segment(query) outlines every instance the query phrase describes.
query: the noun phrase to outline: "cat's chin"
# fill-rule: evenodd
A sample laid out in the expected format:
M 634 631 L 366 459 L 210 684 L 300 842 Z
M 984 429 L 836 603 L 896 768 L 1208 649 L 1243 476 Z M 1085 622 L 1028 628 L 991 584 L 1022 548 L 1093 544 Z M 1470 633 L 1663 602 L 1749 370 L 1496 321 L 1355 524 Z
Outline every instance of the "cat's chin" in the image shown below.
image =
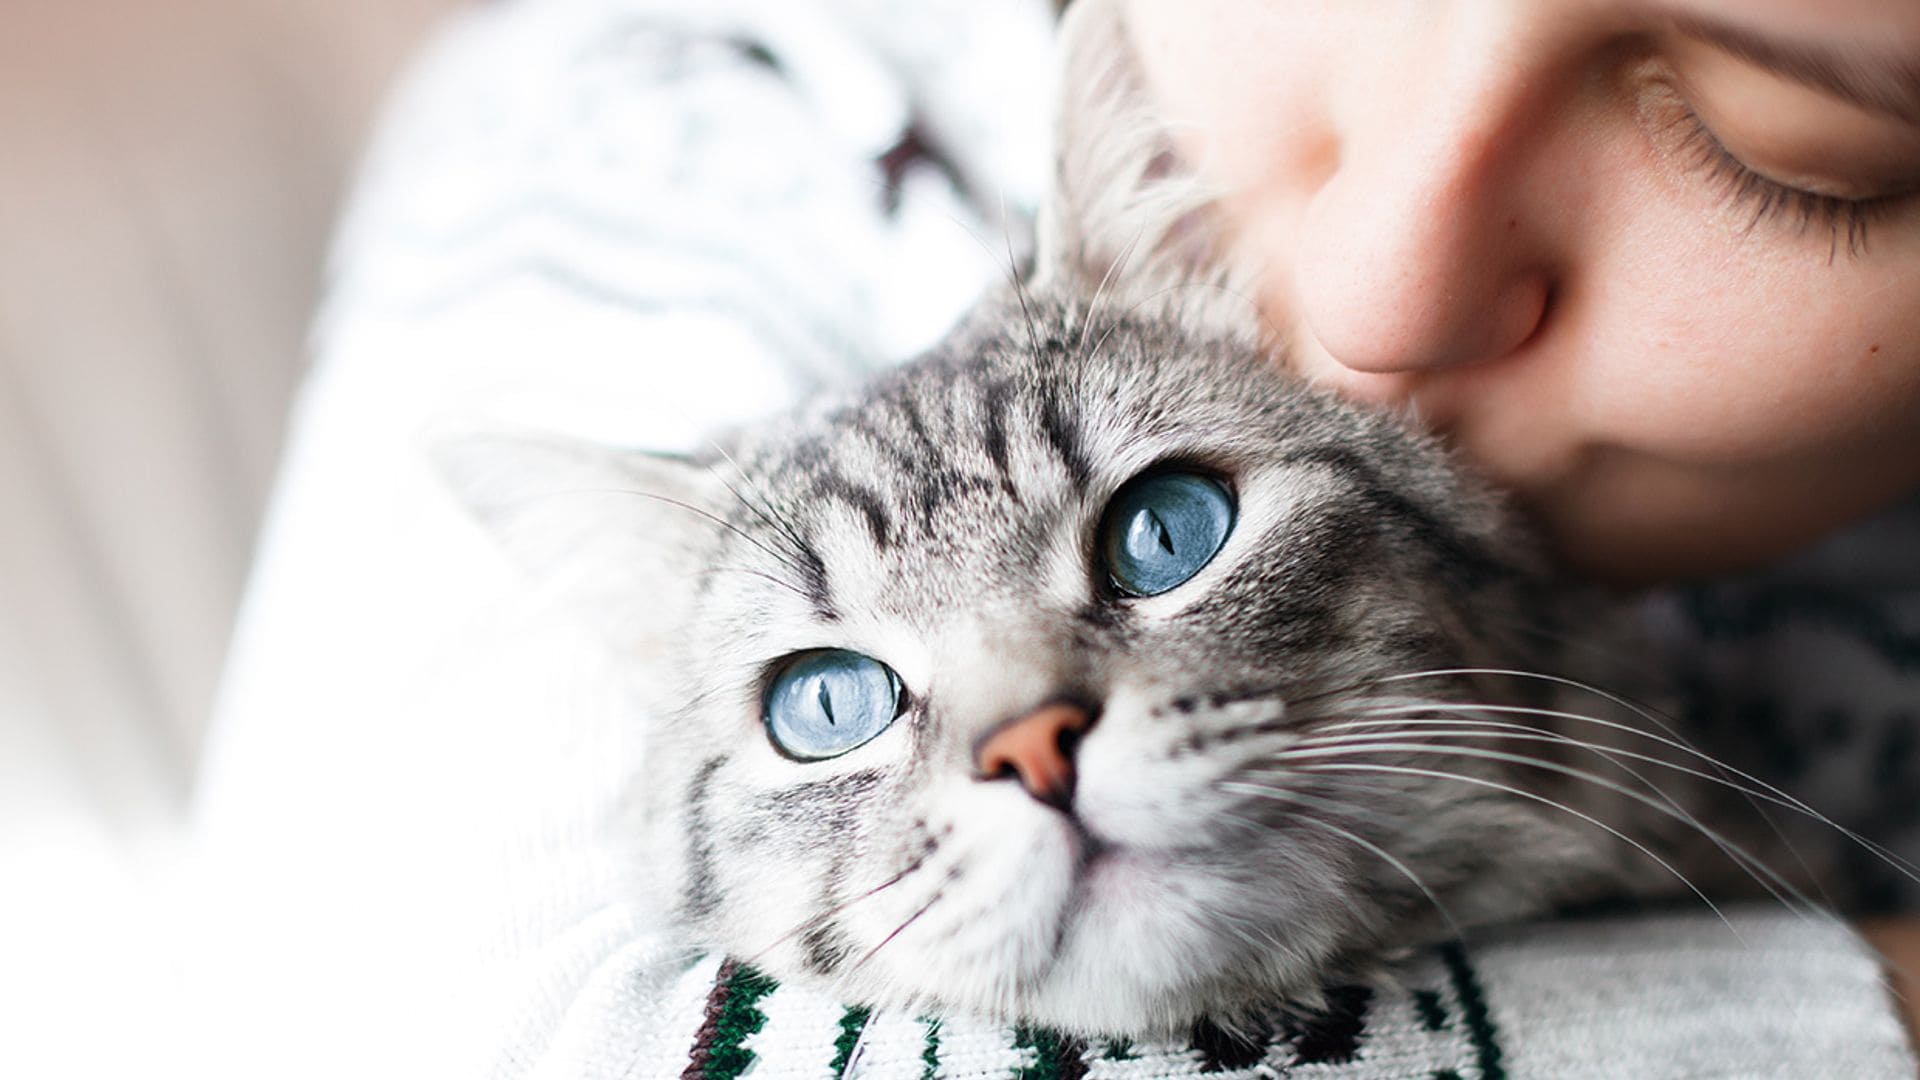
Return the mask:
M 1083 865 L 1076 901 L 1047 974 L 1028 989 L 1018 1009 L 1021 1020 L 1089 1034 L 1170 1035 L 1205 1017 L 1230 1022 L 1254 1007 L 1313 995 L 1335 944 L 1330 940 L 1282 940 L 1249 926 L 1238 909 L 1247 899 L 1237 886 L 1193 873 L 1180 856 L 1145 850 L 1105 847 L 1093 852 Z
M 894 954 L 885 975 L 836 988 L 866 1001 L 933 1012 L 980 1015 L 1089 1035 L 1171 1036 L 1206 1018 L 1228 1028 L 1255 1010 L 1278 1004 L 1312 1005 L 1340 945 L 1331 931 L 1301 931 L 1327 920 L 1301 919 L 1302 927 L 1284 934 L 1274 919 L 1287 900 L 1270 892 L 1261 905 L 1245 884 L 1202 872 L 1195 853 L 1092 844 L 1077 830 L 1059 853 L 1072 852 L 1070 875 L 1034 874 L 1055 883 L 1001 908 L 1006 926 L 1051 925 L 1057 933 L 1027 939 L 1024 946 L 1004 937 L 981 949 L 982 942 L 939 939 Z M 1031 912 L 1031 921 L 1011 917 L 1014 908 Z

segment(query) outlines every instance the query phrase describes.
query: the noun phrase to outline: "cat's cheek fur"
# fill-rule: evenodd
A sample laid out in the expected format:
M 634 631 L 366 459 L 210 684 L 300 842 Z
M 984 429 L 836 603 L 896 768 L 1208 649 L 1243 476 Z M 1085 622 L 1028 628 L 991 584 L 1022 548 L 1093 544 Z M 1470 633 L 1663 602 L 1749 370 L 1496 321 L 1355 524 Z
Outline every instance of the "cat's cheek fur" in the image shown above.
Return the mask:
M 1232 703 L 1197 714 L 1182 714 L 1168 706 L 1147 704 L 1144 691 L 1117 691 L 1099 726 L 1086 737 L 1078 751 L 1077 811 L 1090 835 L 1115 848 L 1180 851 L 1214 847 L 1247 828 L 1231 814 L 1236 804 L 1246 801 L 1227 787 L 1245 762 L 1242 756 L 1209 752 L 1208 729 L 1228 730 L 1285 716 L 1278 702 L 1263 700 Z M 1293 737 L 1275 733 L 1249 749 L 1262 758 L 1284 748 Z
M 949 821 L 953 827 L 938 869 L 909 894 L 924 913 L 882 949 L 885 962 L 880 978 L 935 999 L 962 1000 L 974 1011 L 1011 1016 L 1053 966 L 1074 893 L 1078 865 L 1084 854 L 1076 837 L 1048 812 L 1004 784 L 964 792 Z M 882 941 L 893 929 L 878 925 Z
M 768 817 L 763 806 L 709 804 L 702 813 L 737 819 L 713 853 L 711 903 L 688 922 L 726 950 L 797 978 L 831 978 L 843 991 L 863 999 L 961 1008 L 1014 1016 L 1053 965 L 1083 851 L 1070 828 L 1010 786 L 963 781 L 875 789 L 860 822 L 835 823 L 823 831 Z M 759 825 L 742 828 L 736 823 L 758 817 Z

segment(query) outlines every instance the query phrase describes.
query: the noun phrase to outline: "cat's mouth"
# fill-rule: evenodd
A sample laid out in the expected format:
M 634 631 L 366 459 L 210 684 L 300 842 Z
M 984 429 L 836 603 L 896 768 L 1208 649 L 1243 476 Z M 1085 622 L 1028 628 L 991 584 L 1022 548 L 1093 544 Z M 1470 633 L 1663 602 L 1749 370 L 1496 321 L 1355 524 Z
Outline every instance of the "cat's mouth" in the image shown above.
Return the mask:
M 1103 904 L 1138 895 L 1156 870 L 1155 866 L 1141 851 L 1101 840 L 1080 826 L 1078 833 L 1083 844 L 1074 877 L 1072 899 L 1068 905 L 1067 920 L 1099 919 L 1098 913 Z
M 1092 845 L 1083 856 L 1077 873 L 1076 886 L 1082 908 L 1097 897 L 1104 897 L 1116 890 L 1132 893 L 1137 892 L 1145 877 L 1164 871 L 1161 864 L 1144 852 L 1092 839 Z
M 1066 830 L 1073 854 L 1072 881 L 1066 916 L 1070 923 L 1089 919 L 1097 923 L 1111 913 L 1104 909 L 1116 903 L 1137 906 L 1178 888 L 1175 879 L 1183 868 L 1208 862 L 1211 850 L 1204 845 L 1165 844 L 1168 837 L 1141 838 L 1126 835 L 1116 822 L 1102 822 L 1102 811 L 1111 807 L 1091 806 L 1081 800 L 1070 807 L 1054 807 L 1051 814 Z
M 1073 832 L 1081 843 L 1069 891 L 1058 917 L 1056 935 L 1044 961 L 1035 964 L 1022 984 L 1021 1010 L 1037 1017 L 1092 1030 L 1154 1029 L 1186 1022 L 1210 1000 L 1202 993 L 1248 965 L 1243 945 L 1220 930 L 1211 912 L 1240 927 L 1250 916 L 1206 869 L 1216 862 L 1197 849 L 1172 850 L 1102 839 L 1077 821 Z
M 1179 892 L 1177 880 L 1183 864 L 1197 862 L 1201 849 L 1162 849 L 1103 838 L 1077 816 L 1067 816 L 1076 843 L 1077 857 L 1067 918 L 1071 922 L 1090 920 L 1098 923 L 1109 914 L 1105 909 L 1114 904 L 1135 906 Z

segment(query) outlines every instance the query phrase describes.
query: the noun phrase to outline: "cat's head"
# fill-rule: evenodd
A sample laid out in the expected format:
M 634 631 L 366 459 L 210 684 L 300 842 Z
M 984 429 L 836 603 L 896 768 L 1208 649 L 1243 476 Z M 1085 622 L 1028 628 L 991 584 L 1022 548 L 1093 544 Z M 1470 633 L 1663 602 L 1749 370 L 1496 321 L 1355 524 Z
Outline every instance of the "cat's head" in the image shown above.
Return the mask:
M 1437 445 L 1393 418 L 1352 408 L 1286 379 L 1226 276 L 1197 272 L 1190 228 L 1205 194 L 1157 164 L 1149 128 L 1108 120 L 1131 144 L 1070 135 L 1034 292 L 987 302 L 932 355 L 853 393 L 759 426 L 692 460 L 552 443 L 469 443 L 448 455 L 472 501 L 559 595 L 604 627 L 653 699 L 644 782 L 656 875 L 689 925 L 723 948 L 781 976 L 826 979 L 851 999 L 1013 1016 L 1084 1030 L 1164 1029 L 1280 996 L 1300 997 L 1390 947 L 1541 906 L 1613 858 L 1576 819 L 1505 789 L 1541 790 L 1552 776 L 1489 757 L 1438 759 L 1403 735 L 1407 721 L 1453 717 L 1447 702 L 1514 700 L 1513 688 L 1433 672 L 1542 664 L 1544 577 L 1491 494 L 1460 474 Z M 1125 69 L 1070 75 L 1097 111 L 1128 94 Z
M 1251 339 L 1195 336 L 1175 322 L 1033 296 L 1025 308 L 983 310 L 935 356 L 732 441 L 725 452 L 685 461 L 564 445 L 479 446 L 468 466 L 488 513 L 577 606 L 608 628 L 655 699 L 645 771 L 660 879 L 687 920 L 719 945 L 780 975 L 826 977 L 851 998 L 1016 1015 L 1086 1029 L 1162 1027 L 1281 994 L 1298 994 L 1384 947 L 1432 938 L 1451 918 L 1476 922 L 1538 908 L 1600 853 L 1574 820 L 1500 787 L 1542 788 L 1542 773 L 1494 761 L 1437 757 L 1393 734 L 1489 690 L 1466 677 L 1400 677 L 1444 670 L 1538 664 L 1541 579 L 1494 501 L 1424 436 L 1290 383 Z

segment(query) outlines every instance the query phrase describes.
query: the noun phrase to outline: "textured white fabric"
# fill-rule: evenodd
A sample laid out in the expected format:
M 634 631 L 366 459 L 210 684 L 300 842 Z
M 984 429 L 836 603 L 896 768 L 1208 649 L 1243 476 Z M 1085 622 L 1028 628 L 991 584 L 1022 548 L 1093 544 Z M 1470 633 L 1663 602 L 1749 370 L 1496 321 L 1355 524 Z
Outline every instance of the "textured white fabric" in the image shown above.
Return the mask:
M 1044 163 L 1046 6 L 1017 0 L 782 0 L 776 3 L 556 0 L 486 7 L 449 32 L 399 101 L 342 235 L 318 349 L 231 666 L 199 800 L 201 1045 L 210 1075 L 601 1078 L 679 1076 L 706 1001 L 684 993 L 686 962 L 635 898 L 643 874 L 625 839 L 640 723 L 596 641 L 530 607 L 519 579 L 435 482 L 416 450 L 424 431 L 486 419 L 651 446 L 685 446 L 715 425 L 750 419 L 818 382 L 845 378 L 924 343 L 1004 267 L 1000 206 L 1018 215 L 1035 202 Z M 1729 1048 L 1759 1044 L 1782 1011 L 1746 1011 L 1736 987 L 1805 985 L 1830 1000 L 1816 1047 L 1859 1047 L 1860 1077 L 1898 1074 L 1898 1034 L 1857 944 L 1820 926 L 1776 922 L 1748 972 L 1722 951 L 1707 984 L 1676 963 L 1670 992 L 1641 1009 L 1649 1017 L 1700 1008 Z M 1586 1031 L 1654 1048 L 1564 1075 L 1679 1076 L 1644 1062 L 1672 1045 L 1626 1019 L 1588 1026 L 1581 992 L 1636 1008 L 1651 965 L 1569 969 L 1559 999 L 1539 988 L 1557 961 L 1549 938 L 1505 947 L 1520 994 L 1486 988 L 1516 1039 L 1579 1047 Z M 819 1040 L 844 1014 L 837 1004 L 781 997 L 760 1042 L 763 1075 L 821 1074 Z M 942 1052 L 976 1072 L 1023 1060 L 996 1026 L 948 1020 Z M 910 129 L 940 147 L 949 168 L 908 165 L 894 213 L 879 165 Z M 915 1043 L 911 1017 L 868 1041 L 876 1062 Z M 1719 923 L 1679 922 L 1677 941 L 1719 950 Z M 1605 933 L 1629 945 L 1641 932 L 1626 922 Z
M 1860 1006 L 1881 1000 L 1879 970 L 1846 929 L 1775 910 L 1733 911 L 1725 922 L 1707 913 L 1567 921 L 1488 934 L 1468 948 L 1449 947 L 1414 958 L 1377 986 L 1330 992 L 1331 1005 L 1321 1017 L 1277 1016 L 1241 1048 L 1194 1038 L 1159 1042 L 1093 1038 L 1076 1040 L 966 1019 L 933 1020 L 890 1013 L 866 1014 L 799 986 L 750 991 L 709 958 L 689 965 L 656 991 L 658 1003 L 628 1022 L 651 1026 L 670 1013 L 681 1026 L 628 1063 L 629 1075 L 673 1078 L 695 1061 L 711 1074 L 773 1080 L 831 1077 L 990 1080 L 1078 1075 L 1125 1080 L 1204 1074 L 1237 1080 L 1280 1075 L 1368 1080 L 1488 1077 L 1623 1078 L 1735 1077 L 1792 1080 L 1911 1077 L 1915 1069 L 1897 1020 L 1884 1008 Z
M 1571 923 L 1515 933 L 1474 950 L 1475 966 L 1487 993 L 1490 1023 L 1500 1034 L 1509 1076 L 1521 1077 L 1909 1077 L 1916 1072 L 1897 1019 L 1880 1011 L 1885 998 L 1879 966 L 1839 924 L 1809 922 L 1783 911 L 1733 913 L 1731 928 L 1708 914 Z

